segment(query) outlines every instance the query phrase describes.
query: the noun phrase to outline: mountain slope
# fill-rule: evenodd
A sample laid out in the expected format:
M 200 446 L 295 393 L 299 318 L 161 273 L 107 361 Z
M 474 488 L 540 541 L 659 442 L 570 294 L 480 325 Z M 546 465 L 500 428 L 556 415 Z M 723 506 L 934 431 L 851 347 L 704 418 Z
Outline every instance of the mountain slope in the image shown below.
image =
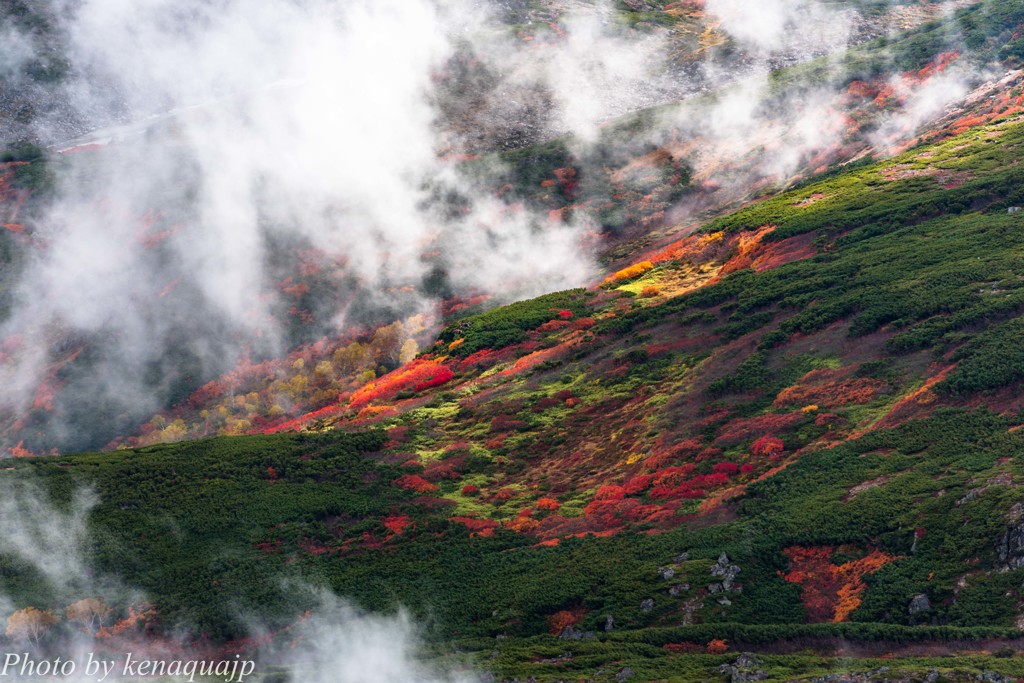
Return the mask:
M 303 605 L 280 597 L 279 574 L 320 582 L 372 609 L 404 604 L 435 620 L 434 636 L 480 653 L 499 675 L 559 680 L 570 672 L 600 680 L 629 666 L 641 679 L 694 680 L 735 659 L 730 654 L 691 654 L 716 640 L 761 651 L 762 663 L 779 680 L 808 679 L 839 665 L 822 657 L 853 641 L 869 656 L 908 642 L 896 654 L 1014 646 L 1022 620 L 1021 466 L 1019 326 L 1024 264 L 1016 247 L 1022 230 L 1019 156 L 1024 124 L 1016 115 L 882 161 L 839 172 L 730 214 L 610 277 L 601 289 L 563 292 L 465 317 L 447 327 L 430 351 L 301 422 L 323 434 L 238 437 L 95 455 L 18 461 L 3 480 L 38 479 L 65 503 L 76 486 L 93 486 L 101 502 L 91 516 L 95 566 L 146 592 L 166 625 L 184 622 L 217 639 L 242 637 L 228 594 L 273 623 L 286 624 Z M 936 669 L 955 681 L 983 670 L 1015 674 L 1020 658 L 896 661 L 909 681 Z M 5 559 L 4 587 L 21 601 L 58 607 L 83 596 L 71 590 L 42 597 L 32 573 Z M 819 656 L 774 656 L 797 643 L 812 643 Z M 874 670 L 880 662 L 866 659 L 841 665 L 850 670 Z

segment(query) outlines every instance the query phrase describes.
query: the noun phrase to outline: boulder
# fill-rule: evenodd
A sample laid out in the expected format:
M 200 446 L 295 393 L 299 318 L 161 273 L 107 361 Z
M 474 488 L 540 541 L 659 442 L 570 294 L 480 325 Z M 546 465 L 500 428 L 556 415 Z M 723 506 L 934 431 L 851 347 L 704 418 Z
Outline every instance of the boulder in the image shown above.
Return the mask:
M 719 672 L 728 676 L 731 683 L 747 683 L 764 680 L 768 678 L 768 674 L 765 670 L 761 669 L 762 663 L 756 656 L 748 653 L 742 653 L 732 664 L 724 664 L 718 668 Z
M 1008 527 L 1006 531 L 1003 535 L 997 548 L 997 555 L 1000 562 L 1005 568 L 1012 570 L 1024 566 L 1024 521 Z
M 909 614 L 915 615 L 928 610 L 931 609 L 930 599 L 924 594 L 918 594 L 913 597 L 909 605 L 908 610 Z

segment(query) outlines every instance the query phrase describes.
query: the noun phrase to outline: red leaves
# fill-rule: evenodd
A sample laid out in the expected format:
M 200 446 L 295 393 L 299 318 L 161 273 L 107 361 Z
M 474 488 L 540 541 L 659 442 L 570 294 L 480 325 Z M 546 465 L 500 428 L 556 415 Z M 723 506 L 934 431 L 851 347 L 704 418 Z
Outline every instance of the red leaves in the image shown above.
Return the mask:
M 507 432 L 525 427 L 527 423 L 512 416 L 508 415 L 499 415 L 492 419 L 490 427 L 490 432 L 498 433 Z
M 547 496 L 536 501 L 536 509 L 548 511 L 554 511 L 560 508 L 560 503 L 554 499 Z
M 414 387 L 414 391 L 419 392 L 423 391 L 427 389 L 442 385 L 450 381 L 456 375 L 446 366 L 442 366 L 432 378 L 418 384 Z
M 461 492 L 463 495 L 470 496 L 474 496 L 479 494 L 479 488 L 476 486 L 471 484 L 467 484 L 461 488 Z
M 796 412 L 781 414 L 771 413 L 754 417 L 733 419 L 721 428 L 715 442 L 716 446 L 728 447 L 768 434 L 776 434 L 792 428 L 805 421 L 811 419 L 805 414 L 796 410 Z
M 620 500 L 624 498 L 626 494 L 625 488 L 618 485 L 604 485 L 598 489 L 595 495 L 595 500 Z
M 654 475 L 638 475 L 627 481 L 624 488 L 627 494 L 634 495 L 641 493 L 650 487 L 654 480 Z
M 407 474 L 401 476 L 394 481 L 394 483 L 404 489 L 415 491 L 421 493 L 430 493 L 438 491 L 438 486 L 417 475 Z
M 751 453 L 756 456 L 773 456 L 781 453 L 784 449 L 784 443 L 778 438 L 766 435 L 759 438 L 753 442 L 750 449 Z
M 414 525 L 414 523 L 408 515 L 393 515 L 387 517 L 382 520 L 385 527 L 395 535 L 400 535 L 408 528 Z
M 350 399 L 350 407 L 358 408 L 375 401 L 389 400 L 402 391 L 412 389 L 419 391 L 446 383 L 454 377 L 454 373 L 448 367 L 431 360 L 417 359 L 380 378 L 365 385 L 356 391 Z
M 474 518 L 462 516 L 455 516 L 448 518 L 449 521 L 463 524 L 471 533 L 471 537 L 475 535 L 485 537 L 492 536 L 495 530 L 498 526 L 498 523 L 492 520 Z
M 783 389 L 776 398 L 773 405 L 777 406 L 814 404 L 824 408 L 847 405 L 867 403 L 873 399 L 881 388 L 885 387 L 885 383 L 879 380 L 864 378 L 854 379 L 816 384 L 800 384 Z

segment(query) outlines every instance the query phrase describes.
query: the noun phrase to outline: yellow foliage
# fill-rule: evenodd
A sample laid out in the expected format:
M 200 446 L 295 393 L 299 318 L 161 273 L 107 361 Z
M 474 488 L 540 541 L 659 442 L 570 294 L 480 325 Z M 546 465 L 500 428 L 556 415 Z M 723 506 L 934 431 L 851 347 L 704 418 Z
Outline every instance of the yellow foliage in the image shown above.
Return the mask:
M 618 271 L 607 278 L 605 282 L 616 282 L 624 280 L 634 279 L 646 273 L 654 268 L 653 262 L 648 261 L 644 261 Z
M 448 346 L 448 350 L 450 351 L 461 346 L 465 342 L 465 338 L 460 338 L 451 342 Z
M 702 247 L 714 243 L 723 241 L 724 237 L 724 231 L 720 231 L 718 232 L 712 233 L 702 236 L 699 241 L 699 245 Z
M 60 619 L 51 612 L 40 610 L 34 607 L 26 607 L 11 614 L 7 623 L 6 635 L 17 641 L 29 641 L 35 644 L 39 644 L 39 639 L 49 631 Z
M 628 465 L 632 465 L 644 458 L 644 453 L 635 453 L 627 457 L 626 463 Z
M 77 601 L 66 608 L 66 615 L 68 620 L 80 624 L 88 633 L 93 633 L 102 626 L 110 616 L 112 611 L 103 600 L 94 598 L 88 598 Z
M 802 408 L 801 412 L 805 413 L 809 413 L 814 412 L 819 410 L 819 406 L 814 404 L 808 405 Z
M 419 351 L 418 345 L 414 339 L 410 337 L 403 344 L 400 350 L 399 358 L 399 362 L 403 365 L 410 362 L 415 358 Z

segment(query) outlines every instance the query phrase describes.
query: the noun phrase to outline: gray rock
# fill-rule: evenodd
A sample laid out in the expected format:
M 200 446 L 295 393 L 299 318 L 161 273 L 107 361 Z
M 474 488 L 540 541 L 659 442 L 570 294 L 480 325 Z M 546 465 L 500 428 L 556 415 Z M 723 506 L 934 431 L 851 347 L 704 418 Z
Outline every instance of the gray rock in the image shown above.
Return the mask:
M 909 614 L 915 615 L 928 610 L 931 609 L 930 599 L 924 594 L 918 594 L 913 597 L 909 605 L 908 610 Z
M 979 674 L 975 677 L 978 682 L 985 683 L 1012 683 L 1016 679 L 1005 676 L 996 672 L 991 672 L 987 671 Z
M 661 579 L 666 580 L 672 579 L 675 575 L 675 569 L 668 567 L 661 567 L 657 570 Z
M 669 590 L 669 595 L 673 597 L 677 597 L 683 593 L 689 591 L 690 586 L 687 582 L 683 584 L 679 584 L 672 586 Z
M 683 562 L 690 561 L 691 557 L 689 552 L 684 551 L 680 553 L 673 557 L 673 562 L 678 564 Z
M 713 564 L 710 571 L 712 576 L 721 578 L 721 586 L 724 591 L 730 591 L 734 590 L 735 580 L 741 570 L 739 566 L 731 563 L 727 555 L 722 553 L 715 564 Z
M 725 606 L 728 606 L 732 604 L 731 600 L 727 597 L 723 595 L 717 600 L 718 604 Z
M 607 615 L 605 620 L 604 627 L 604 631 L 609 632 L 613 630 L 614 626 L 614 619 L 612 615 Z
M 631 678 L 635 675 L 633 669 L 626 667 L 616 674 L 615 679 L 617 683 L 623 683 Z
M 762 662 L 754 655 L 747 653 L 743 653 L 731 664 L 725 664 L 719 667 L 719 672 L 728 676 L 731 683 L 750 683 L 764 680 L 768 678 L 768 673 L 761 668 Z
M 564 640 L 580 641 L 581 640 L 591 640 L 596 637 L 594 633 L 590 631 L 582 631 L 571 626 L 567 626 L 559 635 L 559 639 Z
M 1019 213 L 1022 209 L 1022 207 L 1009 207 L 1007 211 L 1008 214 L 1014 214 Z
M 926 676 L 923 683 L 937 683 L 940 679 L 941 675 L 938 671 L 932 670 Z
M 640 605 L 640 610 L 646 613 L 651 611 L 654 609 L 655 603 L 653 599 L 649 598 L 643 600 Z
M 999 561 L 1003 564 L 1005 568 L 1012 570 L 1024 566 L 1024 521 L 1007 528 L 1001 539 L 997 548 L 997 554 Z

